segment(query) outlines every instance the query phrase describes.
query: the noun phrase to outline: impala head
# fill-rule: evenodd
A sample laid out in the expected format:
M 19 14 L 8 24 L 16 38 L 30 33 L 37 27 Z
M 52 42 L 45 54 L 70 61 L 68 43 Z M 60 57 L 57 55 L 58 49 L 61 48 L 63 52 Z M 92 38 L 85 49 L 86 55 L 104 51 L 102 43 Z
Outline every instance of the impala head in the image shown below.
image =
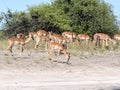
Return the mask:
M 18 33 L 20 34 L 17 34 L 17 38 L 21 38 L 24 39 L 25 37 L 26 36 L 22 33 Z

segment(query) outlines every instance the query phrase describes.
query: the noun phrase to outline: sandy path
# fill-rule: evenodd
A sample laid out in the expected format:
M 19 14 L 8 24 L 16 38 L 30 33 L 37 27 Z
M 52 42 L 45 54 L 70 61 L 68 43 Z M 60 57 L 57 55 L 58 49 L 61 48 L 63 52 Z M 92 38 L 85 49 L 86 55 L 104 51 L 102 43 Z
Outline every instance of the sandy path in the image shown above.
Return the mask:
M 1 54 L 0 59 L 0 90 L 119 90 L 120 88 L 120 57 L 119 53 L 115 52 L 112 52 L 108 54 L 104 55 L 90 55 L 86 54 L 81 56 L 72 56 L 71 59 L 70 64 L 63 63 L 61 62 L 66 60 L 62 59 L 58 62 L 49 62 L 46 57 L 46 54 L 44 53 L 35 53 L 30 56 L 29 56 L 26 54 L 24 54 L 22 59 L 17 57 L 18 54 L 17 53 L 15 58 L 8 56 L 4 56 L 2 50 L 0 53 Z M 63 58 L 64 58 L 64 56 L 60 57 Z
M 5 90 L 22 90 L 20 89 L 25 90 L 69 90 L 67 89 L 72 90 L 97 90 L 99 89 L 108 90 L 109 87 L 109 90 L 112 90 L 116 88 L 116 89 L 119 88 L 120 84 L 120 77 L 118 76 L 112 77 L 114 76 L 104 76 L 102 77 L 98 76 L 94 77 L 88 76 L 79 76 L 79 78 L 73 77 L 72 78 L 66 77 L 68 78 L 64 77 L 66 76 L 58 78 L 57 75 L 57 73 L 55 73 L 52 75 L 49 74 L 51 73 L 46 74 L 48 73 L 41 74 L 35 73 L 37 74 L 30 73 L 24 74 L 22 73 L 12 74 L 8 73 L 10 74 L 1 74 L 0 77 L 0 89 Z

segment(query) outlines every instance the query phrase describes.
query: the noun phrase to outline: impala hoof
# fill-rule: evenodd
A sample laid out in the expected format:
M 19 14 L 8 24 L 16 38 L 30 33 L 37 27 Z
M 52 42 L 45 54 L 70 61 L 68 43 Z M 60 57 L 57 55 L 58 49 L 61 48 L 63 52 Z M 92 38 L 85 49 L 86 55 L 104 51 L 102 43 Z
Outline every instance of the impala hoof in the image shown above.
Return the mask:
M 47 58 L 51 61 L 53 59 L 49 58 Z
M 5 53 L 4 55 L 7 56 L 9 55 Z

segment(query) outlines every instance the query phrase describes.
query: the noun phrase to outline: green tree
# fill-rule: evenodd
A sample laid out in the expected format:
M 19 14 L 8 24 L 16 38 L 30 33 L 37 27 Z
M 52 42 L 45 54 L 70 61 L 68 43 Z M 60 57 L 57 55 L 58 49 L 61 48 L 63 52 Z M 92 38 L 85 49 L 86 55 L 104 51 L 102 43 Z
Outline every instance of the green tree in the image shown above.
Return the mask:
M 15 35 L 18 33 L 22 32 L 23 33 L 27 33 L 31 27 L 31 20 L 29 14 L 24 12 L 13 12 L 10 10 L 8 10 L 7 13 L 4 13 L 4 12 L 1 14 L 3 18 L 4 24 L 2 27 L 2 30 L 6 30 L 5 31 L 8 36 Z
M 56 8 L 56 6 L 52 5 L 41 5 L 43 6 L 33 7 L 29 8 L 29 11 L 33 21 L 33 25 L 34 25 L 36 30 L 41 29 L 45 29 L 47 31 L 53 31 L 59 33 L 66 30 L 70 30 L 71 29 L 70 24 L 69 18 L 67 16 L 60 8 Z
M 92 35 L 97 32 L 101 32 L 106 33 L 110 35 L 114 35 L 113 34 L 118 32 L 118 25 L 114 22 L 116 22 L 116 20 L 110 5 L 106 4 L 104 1 L 100 0 L 55 0 L 54 4 L 58 7 L 62 7 L 61 8 L 64 12 L 65 13 L 66 13 L 69 18 L 70 21 L 71 19 L 71 23 L 70 24 L 74 32 L 79 33 L 86 33 Z
M 78 33 L 83 33 L 91 35 L 91 36 L 96 33 L 99 32 L 105 33 L 111 35 L 111 36 L 119 32 L 119 24 L 117 20 L 116 21 L 116 16 L 114 15 L 112 10 L 111 5 L 110 5 L 106 3 L 102 0 L 55 0 L 50 4 L 44 4 L 37 6 L 33 6 L 28 8 L 28 12 L 12 12 L 9 9 L 7 13 L 2 13 L 1 20 L 3 20 L 5 22 L 3 28 L 6 32 L 7 30 L 8 35 L 13 34 L 19 33 L 20 32 L 27 33 L 30 31 L 36 31 L 39 29 L 44 29 L 47 31 L 52 31 L 58 33 L 60 33 L 64 31 L 70 31 Z

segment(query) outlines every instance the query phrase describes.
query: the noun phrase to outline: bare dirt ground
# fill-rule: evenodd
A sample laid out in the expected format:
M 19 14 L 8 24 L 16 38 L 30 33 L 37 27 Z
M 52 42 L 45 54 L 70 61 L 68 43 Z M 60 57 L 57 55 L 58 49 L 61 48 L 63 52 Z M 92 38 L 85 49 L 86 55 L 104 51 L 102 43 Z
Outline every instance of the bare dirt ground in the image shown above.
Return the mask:
M 0 51 L 0 90 L 120 90 L 120 53 L 111 51 L 108 53 L 104 55 L 90 55 L 89 53 L 85 53 L 82 55 L 75 56 L 71 56 L 70 63 L 68 64 L 65 63 L 65 59 L 63 55 L 61 55 L 59 62 L 55 62 L 55 61 L 50 62 L 47 58 L 47 54 L 45 53 L 38 52 L 32 51 L 28 53 L 27 51 L 24 51 L 22 58 L 19 58 L 19 54 L 17 50 L 14 53 L 14 57 L 10 56 L 11 55 L 7 56 L 4 55 L 4 51 Z

